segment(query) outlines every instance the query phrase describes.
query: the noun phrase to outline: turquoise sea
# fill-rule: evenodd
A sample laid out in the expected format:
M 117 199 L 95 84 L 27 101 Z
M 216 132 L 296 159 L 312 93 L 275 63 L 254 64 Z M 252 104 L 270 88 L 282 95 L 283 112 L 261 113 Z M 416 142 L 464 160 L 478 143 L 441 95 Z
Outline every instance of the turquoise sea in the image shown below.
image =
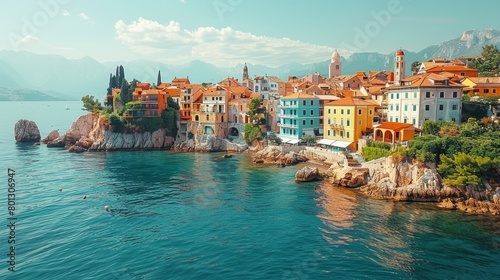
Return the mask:
M 0 102 L 0 222 L 0 279 L 333 279 L 500 279 L 500 223 L 498 218 L 437 209 L 434 204 L 391 202 L 364 197 L 352 190 L 336 188 L 320 182 L 297 184 L 292 180 L 298 166 L 283 168 L 254 165 L 245 153 L 228 159 L 221 159 L 221 153 L 201 154 L 186 153 L 178 154 L 166 151 L 142 151 L 72 154 L 64 150 L 15 143 L 13 132 L 15 122 L 22 118 L 36 121 L 44 138 L 53 128 L 64 133 L 75 119 L 84 112 L 80 110 L 81 102 Z M 8 168 L 15 170 L 15 213 L 10 217 L 8 210 Z M 10 234 L 8 217 L 15 218 L 15 272 L 9 272 Z

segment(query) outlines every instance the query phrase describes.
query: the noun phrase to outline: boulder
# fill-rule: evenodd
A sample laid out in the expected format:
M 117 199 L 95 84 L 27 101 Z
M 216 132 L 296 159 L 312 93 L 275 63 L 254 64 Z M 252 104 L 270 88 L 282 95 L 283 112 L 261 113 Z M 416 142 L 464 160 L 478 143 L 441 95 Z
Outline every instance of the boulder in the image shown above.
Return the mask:
M 29 120 L 23 119 L 21 119 L 15 124 L 14 133 L 15 138 L 16 142 L 36 142 L 40 141 L 41 138 L 40 133 L 38 127 L 35 122 Z
M 59 136 L 59 137 L 46 143 L 47 145 L 47 147 L 65 147 L 66 143 L 65 140 L 65 136 L 63 135 L 64 136 Z
M 86 151 L 86 149 L 80 146 L 74 145 L 72 146 L 67 150 L 70 152 L 77 153 L 81 153 L 85 151 Z
M 47 143 L 51 141 L 55 140 L 60 137 L 60 135 L 58 130 L 52 130 L 45 138 L 41 140 L 41 142 L 46 144 Z
M 314 168 L 312 167 L 306 166 L 296 172 L 295 177 L 295 181 L 298 182 L 306 182 L 315 180 L 319 175 L 319 169 L 315 167 Z
M 338 182 L 339 185 L 347 187 L 354 188 L 362 186 L 368 183 L 369 175 L 369 170 L 366 168 L 360 168 L 358 169 L 352 169 L 346 173 L 344 175 Z

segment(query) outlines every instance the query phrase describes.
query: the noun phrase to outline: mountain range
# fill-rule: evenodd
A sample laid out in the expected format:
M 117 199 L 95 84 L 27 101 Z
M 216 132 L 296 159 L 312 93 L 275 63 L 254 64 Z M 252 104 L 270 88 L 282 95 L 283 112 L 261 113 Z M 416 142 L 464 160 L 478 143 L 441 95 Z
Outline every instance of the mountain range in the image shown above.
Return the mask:
M 27 52 L 17 52 L 0 50 L 0 101 L 11 100 L 79 100 L 83 96 L 88 94 L 93 95 L 100 99 L 104 98 L 108 85 L 110 72 L 114 74 L 118 65 L 124 65 L 126 79 L 130 81 L 134 78 L 143 82 L 156 83 L 159 69 L 162 74 L 162 81 L 169 81 L 176 77 L 189 77 L 192 83 L 215 83 L 229 77 L 242 78 L 243 63 L 232 67 L 218 67 L 202 61 L 197 60 L 189 62 L 183 65 L 169 65 L 155 61 L 146 60 L 116 61 L 101 63 L 90 57 L 86 57 L 79 59 L 68 59 L 59 55 L 44 55 Z M 483 46 L 492 44 L 500 47 L 500 31 L 492 29 L 487 29 L 482 31 L 474 30 L 465 32 L 457 38 L 436 45 L 430 46 L 418 52 L 405 51 L 405 56 L 407 63 L 407 73 L 410 73 L 410 66 L 413 61 L 426 61 L 436 57 L 440 57 L 450 59 L 456 57 L 481 54 Z M 330 59 L 324 61 L 302 64 L 293 62 L 274 68 L 261 65 L 247 64 L 251 76 L 267 75 L 277 76 L 286 81 L 288 76 L 295 76 L 299 77 L 312 73 L 318 72 L 327 77 Z M 393 70 L 394 53 L 386 54 L 371 52 L 355 53 L 346 58 L 342 57 L 342 74 L 353 74 L 359 71 Z

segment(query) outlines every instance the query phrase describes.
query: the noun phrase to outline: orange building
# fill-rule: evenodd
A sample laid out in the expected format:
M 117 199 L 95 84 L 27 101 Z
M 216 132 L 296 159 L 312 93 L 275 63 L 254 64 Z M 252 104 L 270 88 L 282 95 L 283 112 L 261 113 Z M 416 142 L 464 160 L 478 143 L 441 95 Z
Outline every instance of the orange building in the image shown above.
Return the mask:
M 129 109 L 124 113 L 124 117 L 132 118 L 141 117 L 157 117 L 161 116 L 162 111 L 167 108 L 167 95 L 159 90 L 149 90 L 151 89 L 144 90 L 140 88 L 136 88 L 133 94 L 133 101 L 140 101 L 140 105 L 138 105 L 135 108 Z M 149 86 L 145 86 L 145 88 L 149 88 Z
M 464 89 L 464 94 L 474 95 L 481 96 L 500 96 L 500 77 L 470 77 L 462 80 L 462 85 L 466 86 Z
M 405 141 L 409 141 L 414 139 L 415 127 L 411 124 L 406 123 L 390 122 L 386 122 L 374 128 L 374 140 L 377 141 L 385 142 L 393 144 L 400 144 Z
M 440 65 L 429 68 L 428 68 L 424 71 L 427 73 L 433 73 L 437 74 L 446 73 L 452 73 L 452 74 L 464 77 L 478 77 L 478 71 L 477 69 L 469 68 L 465 66 L 459 65 L 445 65 L 439 66 Z

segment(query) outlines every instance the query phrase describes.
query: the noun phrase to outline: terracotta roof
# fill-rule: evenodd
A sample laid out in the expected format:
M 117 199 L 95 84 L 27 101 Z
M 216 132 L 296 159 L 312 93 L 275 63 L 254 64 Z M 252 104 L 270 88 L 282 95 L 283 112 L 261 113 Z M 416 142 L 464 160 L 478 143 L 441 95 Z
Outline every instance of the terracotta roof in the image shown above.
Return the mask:
M 338 100 L 327 103 L 325 106 L 376 106 L 375 104 L 371 103 L 359 98 L 354 98 L 349 96 Z
M 401 49 L 400 48 L 397 52 L 397 55 L 404 55 L 404 51 Z
M 412 124 L 395 122 L 384 122 L 376 127 L 375 129 L 389 129 L 396 132 L 399 131 L 409 128 L 411 129 L 415 129 L 414 128 Z
M 298 92 L 293 94 L 292 94 L 282 98 L 283 99 L 317 99 L 317 97 L 313 96 L 313 95 L 302 92 Z
M 499 84 L 500 82 L 500 77 L 469 77 L 468 79 L 477 84 Z
M 463 86 L 452 81 L 448 78 L 442 75 L 437 74 L 433 73 L 424 73 L 420 74 L 414 75 L 401 80 L 402 86 L 393 86 L 388 89 L 402 88 L 413 87 L 448 87 L 446 86 L 453 87 L 461 87 Z M 448 81 L 448 85 L 444 84 L 436 84 L 435 81 L 440 82 L 444 82 Z

